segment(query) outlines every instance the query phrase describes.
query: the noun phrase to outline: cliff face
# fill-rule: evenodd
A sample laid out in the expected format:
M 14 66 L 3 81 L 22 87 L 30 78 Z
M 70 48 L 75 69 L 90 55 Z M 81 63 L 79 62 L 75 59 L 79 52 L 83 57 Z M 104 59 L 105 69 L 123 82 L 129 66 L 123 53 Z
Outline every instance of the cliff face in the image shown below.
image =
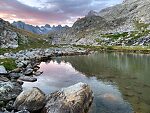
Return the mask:
M 112 21 L 110 22 L 116 21 L 122 19 L 124 20 L 123 24 L 119 25 L 119 23 L 115 25 L 119 26 L 116 28 L 116 31 L 121 31 L 123 32 L 125 30 L 132 31 L 130 30 L 135 30 L 134 22 L 137 21 L 144 23 L 150 23 L 150 1 L 148 0 L 125 0 L 123 3 L 115 6 L 104 9 L 100 11 L 98 15 L 104 18 L 108 21 Z M 119 28 L 120 26 L 120 29 L 117 30 L 117 28 Z
M 60 38 L 60 43 L 66 43 L 92 45 L 90 44 L 97 45 L 149 45 L 150 41 L 150 1 L 148 0 L 126 0 L 121 4 L 119 4 L 115 6 L 104 9 L 99 12 L 90 11 L 88 15 L 87 15 L 83 18 L 79 19 L 74 23 L 72 27 L 63 34 L 62 33 L 63 41 L 61 37 Z
M 125 0 L 123 3 L 115 6 L 104 9 L 99 12 L 99 16 L 101 16 L 107 19 L 108 20 L 114 20 L 120 18 L 128 17 L 128 20 L 132 21 L 134 20 L 138 20 L 142 21 L 146 23 L 150 23 L 150 14 L 148 13 L 150 10 L 150 1 L 148 0 Z

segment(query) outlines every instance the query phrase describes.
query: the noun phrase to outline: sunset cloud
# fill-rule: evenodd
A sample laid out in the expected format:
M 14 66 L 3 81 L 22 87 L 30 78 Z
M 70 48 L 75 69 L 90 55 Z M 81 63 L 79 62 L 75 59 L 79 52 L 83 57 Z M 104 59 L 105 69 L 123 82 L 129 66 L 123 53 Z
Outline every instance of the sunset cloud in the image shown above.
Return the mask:
M 43 25 L 49 23 L 47 24 L 55 25 L 62 24 L 62 25 L 66 24 L 71 25 L 77 18 L 82 17 L 87 14 L 90 10 L 100 11 L 102 9 L 122 2 L 122 0 L 0 0 L 0 18 L 2 18 L 6 20 L 11 22 L 20 20 L 33 25 Z

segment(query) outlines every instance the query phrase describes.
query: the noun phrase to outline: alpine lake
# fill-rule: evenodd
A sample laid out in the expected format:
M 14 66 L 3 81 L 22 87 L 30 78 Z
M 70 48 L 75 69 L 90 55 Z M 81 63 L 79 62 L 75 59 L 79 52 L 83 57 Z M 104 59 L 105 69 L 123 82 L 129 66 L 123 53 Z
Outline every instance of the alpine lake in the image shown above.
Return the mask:
M 150 54 L 139 54 L 112 52 L 96 52 L 89 55 L 73 56 L 69 56 L 57 57 L 40 63 L 40 71 L 43 71 L 43 75 L 37 76 L 38 81 L 33 83 L 25 82 L 22 88 L 26 89 L 34 87 L 38 87 L 47 94 L 54 92 L 64 87 L 69 87 L 67 86 L 73 85 L 79 82 L 87 83 L 92 89 L 94 95 L 94 99 L 91 107 L 88 113 L 150 113 Z

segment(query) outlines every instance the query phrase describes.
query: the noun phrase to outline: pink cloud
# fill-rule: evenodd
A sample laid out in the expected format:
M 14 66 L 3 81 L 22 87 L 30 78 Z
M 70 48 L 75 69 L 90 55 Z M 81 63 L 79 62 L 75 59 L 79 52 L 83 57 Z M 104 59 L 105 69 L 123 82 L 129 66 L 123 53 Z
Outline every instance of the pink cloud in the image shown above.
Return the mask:
M 0 18 L 2 18 L 6 20 L 11 22 L 20 20 L 25 22 L 26 23 L 34 25 L 38 25 L 51 24 L 51 25 L 56 24 L 54 25 L 63 24 L 73 24 L 76 20 L 77 18 L 82 17 L 87 14 L 90 10 L 95 10 L 99 11 L 101 9 L 108 6 L 107 5 L 108 3 L 112 3 L 108 5 L 110 5 L 116 3 L 120 3 L 117 1 L 123 1 L 121 0 L 47 0 L 41 1 L 43 0 L 37 0 L 38 3 L 39 1 L 42 5 L 42 7 L 34 5 L 35 4 L 29 5 L 30 2 L 28 2 L 28 5 L 22 4 L 26 1 L 20 1 L 20 2 L 16 0 L 0 0 Z
M 1 4 L 0 9 L 0 18 L 2 18 L 8 21 L 13 21 L 20 20 L 30 24 L 37 25 L 43 25 L 47 23 L 50 24 L 65 24 L 67 19 L 71 18 L 66 16 L 66 15 L 59 13 L 59 14 L 55 12 L 53 12 L 49 10 L 41 10 L 43 9 L 39 10 L 38 8 L 28 6 L 21 3 L 15 0 L 1 0 L 0 3 Z

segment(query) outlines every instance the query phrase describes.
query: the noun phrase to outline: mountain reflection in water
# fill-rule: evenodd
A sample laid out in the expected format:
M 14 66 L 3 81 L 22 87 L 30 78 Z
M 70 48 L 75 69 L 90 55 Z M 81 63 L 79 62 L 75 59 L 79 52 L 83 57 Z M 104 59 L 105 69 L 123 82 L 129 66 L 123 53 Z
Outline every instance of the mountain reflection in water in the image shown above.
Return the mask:
M 150 110 L 150 76 L 149 76 L 150 56 L 148 55 L 129 54 L 117 53 L 96 53 L 91 55 L 83 56 L 59 57 L 52 61 L 46 62 L 41 62 L 40 66 L 40 70 L 44 72 L 42 75 L 37 77 L 38 81 L 34 83 L 30 83 L 26 82 L 23 86 L 25 88 L 37 87 L 37 86 L 41 89 L 46 93 L 53 92 L 57 90 L 74 84 L 80 82 L 84 82 L 90 85 L 94 93 L 94 101 L 90 110 L 90 113 L 133 113 L 133 109 L 137 112 L 144 113 L 148 113 Z

